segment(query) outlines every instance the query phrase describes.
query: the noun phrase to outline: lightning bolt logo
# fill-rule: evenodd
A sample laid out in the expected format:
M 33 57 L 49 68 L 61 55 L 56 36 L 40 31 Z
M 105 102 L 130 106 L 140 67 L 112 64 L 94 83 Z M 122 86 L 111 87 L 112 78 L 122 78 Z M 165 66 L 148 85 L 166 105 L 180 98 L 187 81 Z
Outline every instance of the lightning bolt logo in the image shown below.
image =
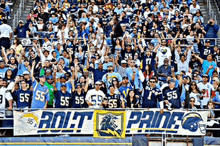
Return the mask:
M 111 135 L 118 137 L 116 138 L 121 138 L 121 137 L 118 133 L 118 132 L 114 130 L 113 132 L 111 129 L 106 129 L 108 130 L 97 130 L 97 131 L 109 134 L 113 134 Z

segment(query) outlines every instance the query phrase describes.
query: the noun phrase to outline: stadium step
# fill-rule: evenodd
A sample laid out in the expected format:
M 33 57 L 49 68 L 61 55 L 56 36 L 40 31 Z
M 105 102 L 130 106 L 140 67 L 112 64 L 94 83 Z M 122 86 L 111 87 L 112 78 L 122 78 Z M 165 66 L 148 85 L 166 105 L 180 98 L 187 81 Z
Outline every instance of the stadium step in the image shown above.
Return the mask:
M 27 21 L 27 17 L 30 13 L 30 10 L 33 8 L 34 0 L 27 0 L 24 7 L 24 10 L 22 10 L 22 14 L 20 18 L 19 19 L 19 20 L 23 20 L 24 23 L 28 22 Z M 14 18 L 14 16 L 16 13 L 19 7 L 18 8 L 18 4 L 17 6 L 13 8 L 13 12 L 12 13 L 11 18 Z M 9 20 L 9 24 L 12 26 L 13 21 L 11 20 Z

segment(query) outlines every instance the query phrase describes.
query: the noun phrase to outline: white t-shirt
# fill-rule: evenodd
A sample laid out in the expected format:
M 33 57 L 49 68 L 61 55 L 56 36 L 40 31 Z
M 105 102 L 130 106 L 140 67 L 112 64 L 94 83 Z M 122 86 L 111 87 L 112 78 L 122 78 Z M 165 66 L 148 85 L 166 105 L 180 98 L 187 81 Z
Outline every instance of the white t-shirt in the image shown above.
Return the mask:
M 209 83 L 207 83 L 204 85 L 201 81 L 198 85 L 198 86 L 201 92 L 203 88 L 204 90 L 205 88 L 205 94 L 203 94 L 203 100 L 200 101 L 202 101 L 202 105 L 205 106 L 206 106 L 209 100 L 211 95 L 211 91 L 215 91 L 214 90 L 213 86 Z
M 0 90 L 0 117 L 4 118 L 5 116 L 5 112 L 6 100 L 5 100 L 6 98 L 8 102 L 9 101 L 13 99 L 10 92 L 6 90 L 8 89 L 4 87 L 1 87 Z
M 158 66 L 160 66 L 164 64 L 164 59 L 166 58 L 170 59 L 168 58 L 171 57 L 171 53 L 170 48 L 166 47 L 160 47 L 157 52 L 156 57 L 158 57 Z
M 9 25 L 5 24 L 1 24 L 3 25 L 0 25 L 0 29 L 1 37 L 0 35 L 1 39 L 2 37 L 6 38 L 10 38 L 10 33 L 13 33 L 12 29 Z
M 105 93 L 104 95 L 103 91 L 100 90 L 98 91 L 94 89 L 92 89 L 88 91 L 86 97 L 86 101 L 88 101 L 94 105 L 92 107 L 94 108 L 98 108 L 102 107 L 101 104 L 105 96 Z
M 199 93 L 194 93 L 192 92 L 189 94 L 190 98 L 194 98 L 195 100 L 195 105 L 200 106 L 201 105 L 199 97 L 196 95 L 199 95 Z

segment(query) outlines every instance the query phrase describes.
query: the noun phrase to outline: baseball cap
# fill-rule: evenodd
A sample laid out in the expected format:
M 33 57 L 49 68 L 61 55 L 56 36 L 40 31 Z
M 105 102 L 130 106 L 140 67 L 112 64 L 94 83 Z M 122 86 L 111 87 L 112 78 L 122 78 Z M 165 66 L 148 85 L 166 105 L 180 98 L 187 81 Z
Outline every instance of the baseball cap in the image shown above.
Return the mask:
M 174 74 L 176 75 L 180 75 L 180 71 L 179 71 Z
M 61 87 L 66 87 L 66 84 L 61 84 Z
M 123 79 L 128 79 L 128 77 L 126 76 L 124 76 Z
M 52 72 L 52 70 L 48 68 L 47 70 L 46 68 L 46 72 Z
M 207 44 L 209 42 L 210 44 L 210 40 L 207 39 L 206 42 Z
M 53 79 L 53 76 L 48 76 L 47 79 Z
M 23 74 L 24 75 L 28 75 L 31 74 L 27 71 L 24 71 Z
M 23 20 L 19 20 L 19 23 L 23 23 Z
M 45 75 L 40 75 L 39 78 L 41 78 L 45 77 Z
M 60 79 L 64 78 L 65 80 L 66 78 L 66 76 L 61 76 Z
M 171 78 L 168 82 L 168 84 L 173 83 L 175 83 L 174 79 Z
M 121 64 L 126 64 L 127 63 L 126 60 L 123 60 L 122 59 Z
M 210 77 L 206 74 L 203 74 L 202 77 L 208 77 L 206 78 Z
M 76 88 L 78 88 L 78 86 L 82 87 L 82 84 L 78 83 L 76 84 Z

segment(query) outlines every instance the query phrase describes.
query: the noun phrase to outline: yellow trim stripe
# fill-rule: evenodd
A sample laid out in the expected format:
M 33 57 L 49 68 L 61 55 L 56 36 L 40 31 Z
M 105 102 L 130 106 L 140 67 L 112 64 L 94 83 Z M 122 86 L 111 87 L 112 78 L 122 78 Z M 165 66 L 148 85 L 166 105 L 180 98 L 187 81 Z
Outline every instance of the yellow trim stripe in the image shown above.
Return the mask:
M 30 142 L 32 143 L 25 142 L 21 143 L 23 142 L 19 142 L 17 143 L 0 143 L 0 145 L 132 145 L 132 143 L 46 143 L 48 142 L 43 143 L 35 142 L 37 143 Z

